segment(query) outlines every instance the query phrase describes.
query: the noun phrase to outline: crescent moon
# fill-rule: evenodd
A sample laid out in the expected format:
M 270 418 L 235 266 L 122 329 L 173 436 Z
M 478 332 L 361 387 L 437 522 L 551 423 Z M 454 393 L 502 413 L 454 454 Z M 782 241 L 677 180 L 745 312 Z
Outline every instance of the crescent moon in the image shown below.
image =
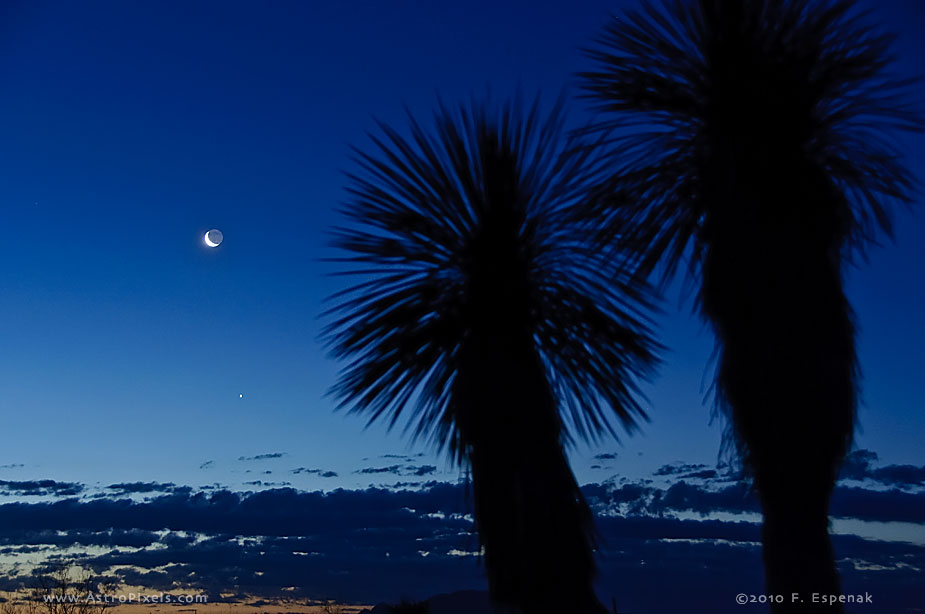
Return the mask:
M 206 232 L 203 238 L 205 244 L 212 248 L 218 247 L 223 241 L 223 236 L 220 230 L 216 229 L 211 229 Z

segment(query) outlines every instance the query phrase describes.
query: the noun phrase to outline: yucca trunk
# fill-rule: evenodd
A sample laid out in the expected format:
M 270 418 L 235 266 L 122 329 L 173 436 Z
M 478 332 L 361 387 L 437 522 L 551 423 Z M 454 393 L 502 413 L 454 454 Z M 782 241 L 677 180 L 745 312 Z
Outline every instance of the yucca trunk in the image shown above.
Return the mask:
M 839 223 L 823 182 L 814 182 L 796 172 L 766 178 L 787 184 L 759 195 L 738 189 L 735 177 L 727 178 L 723 202 L 729 206 L 718 209 L 705 226 L 706 251 L 703 263 L 702 306 L 716 331 L 720 346 L 717 384 L 721 402 L 728 408 L 743 459 L 753 478 L 765 518 L 762 534 L 767 594 L 784 595 L 784 603 L 772 605 L 772 612 L 842 612 L 842 607 L 812 603 L 813 594 L 839 595 L 840 587 L 828 531 L 829 500 L 853 431 L 856 402 L 856 365 L 852 311 L 842 288 Z
M 468 456 L 472 471 L 475 519 L 494 602 L 519 607 L 524 614 L 563 612 L 595 614 L 606 611 L 594 595 L 593 525 L 592 514 L 571 471 L 561 440 L 562 432 L 553 395 L 537 355 L 528 347 L 511 347 L 519 343 L 496 339 L 472 349 L 462 363 L 457 384 L 461 403 L 469 406 L 460 413 L 459 429 L 463 440 L 470 442 Z

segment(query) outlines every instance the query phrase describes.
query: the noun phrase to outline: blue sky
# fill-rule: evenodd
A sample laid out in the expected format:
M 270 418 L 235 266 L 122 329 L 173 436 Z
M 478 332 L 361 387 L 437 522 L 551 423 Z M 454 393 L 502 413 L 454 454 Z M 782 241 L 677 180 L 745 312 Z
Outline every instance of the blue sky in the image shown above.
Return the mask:
M 53 4 L 5 2 L 0 29 L 3 135 L 0 151 L 0 263 L 0 391 L 9 439 L 0 453 L 0 464 L 23 464 L 5 476 L 16 479 L 167 480 L 193 484 L 237 481 L 237 457 L 283 451 L 294 466 L 324 466 L 347 476 L 369 456 L 421 451 L 443 471 L 448 465 L 376 426 L 364 432 L 362 419 L 334 413 L 325 393 L 336 370 L 316 339 L 323 297 L 340 283 L 328 277 L 326 229 L 335 221 L 351 144 L 364 145 L 375 116 L 402 126 L 404 107 L 429 115 L 437 93 L 452 101 L 489 88 L 500 97 L 520 88 L 555 96 L 586 63 L 579 52 L 621 2 L 517 2 L 429 6 L 409 2 L 293 3 L 123 3 Z M 900 213 L 896 243 L 874 251 L 869 264 L 849 274 L 848 286 L 861 323 L 860 345 L 865 384 L 859 443 L 892 463 L 919 462 L 925 392 L 916 381 L 925 367 L 925 309 L 923 216 Z M 684 303 L 670 296 L 660 334 L 671 349 L 661 376 L 650 389 L 652 422 L 637 436 L 603 450 L 622 452 L 618 471 L 638 476 L 670 461 L 715 462 L 720 431 L 702 402 L 712 338 Z M 925 54 L 918 30 L 925 22 L 920 5 L 893 2 L 876 11 L 899 35 L 900 71 L 915 71 L 912 60 Z M 595 450 L 578 449 L 575 469 L 584 482 L 601 477 L 587 467 Z M 200 234 L 213 226 L 224 230 L 226 241 L 219 250 L 204 249 Z M 363 485 L 357 478 L 305 479 L 305 487 Z M 925 144 L 920 137 L 907 141 L 913 167 L 922 167 Z M 570 105 L 575 123 L 586 119 L 583 103 Z M 213 459 L 208 474 L 198 467 Z
M 257 480 L 312 490 L 431 479 L 454 481 L 460 474 L 426 448 L 410 448 L 401 435 L 338 412 L 325 395 L 337 372 L 317 340 L 323 298 L 341 283 L 328 276 L 326 229 L 335 222 L 351 145 L 365 146 L 374 116 L 403 127 L 403 107 L 427 117 L 439 95 L 452 102 L 489 89 L 497 96 L 541 90 L 550 101 L 588 64 L 579 53 L 612 14 L 635 2 L 421 2 L 3 2 L 0 13 L 0 396 L 4 435 L 0 453 L 0 481 L 53 480 L 100 487 L 119 482 L 167 482 L 195 487 L 217 483 L 234 490 L 255 489 Z M 921 465 L 925 422 L 925 323 L 925 219 L 921 211 L 896 214 L 896 242 L 874 250 L 869 262 L 850 272 L 846 283 L 860 322 L 859 348 L 865 378 L 857 447 L 874 450 L 883 465 Z M 636 436 L 595 449 L 580 447 L 571 457 L 581 483 L 599 483 L 613 477 L 646 478 L 670 462 L 716 465 L 721 429 L 703 403 L 713 338 L 675 292 L 659 321 L 661 338 L 670 349 L 659 379 L 648 387 L 652 421 Z M 875 15 L 898 34 L 899 72 L 921 72 L 925 7 L 916 1 L 877 3 Z M 914 169 L 925 167 L 925 137 L 904 140 Z M 226 234 L 221 248 L 205 249 L 201 234 L 214 226 Z M 573 100 L 569 110 L 576 125 L 587 118 L 583 103 Z M 602 463 L 593 456 L 617 452 L 618 459 Z M 399 464 L 394 472 L 356 473 Z M 918 84 L 914 96 L 925 101 L 925 86 Z

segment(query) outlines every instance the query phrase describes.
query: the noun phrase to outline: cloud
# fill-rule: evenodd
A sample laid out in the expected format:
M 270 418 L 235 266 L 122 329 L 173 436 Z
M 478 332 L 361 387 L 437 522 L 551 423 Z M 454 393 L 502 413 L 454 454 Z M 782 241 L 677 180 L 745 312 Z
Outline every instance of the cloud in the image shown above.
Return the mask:
M 28 553 L 41 550 L 40 546 L 58 548 L 76 545 L 83 546 L 97 546 L 137 548 L 144 548 L 160 542 L 163 538 L 157 532 L 133 528 L 109 528 L 103 529 L 71 528 L 64 530 L 53 528 L 22 528 L 4 527 L 0 532 L 0 544 L 9 548 L 21 545 L 28 546 L 21 551 Z
M 314 468 L 299 467 L 291 470 L 290 469 L 290 473 L 296 474 L 300 474 L 304 473 L 318 475 L 319 477 L 328 478 L 338 477 L 337 473 L 333 471 L 325 470 Z
M 457 485 L 437 483 L 426 491 L 391 491 L 373 488 L 362 491 L 336 490 L 328 493 L 298 491 L 291 488 L 281 488 L 249 494 L 222 490 L 189 493 L 175 492 L 140 501 L 127 498 L 72 499 L 33 503 L 15 502 L 0 505 L 0 530 L 49 528 L 106 530 L 110 528 L 179 531 L 249 535 L 307 535 L 326 530 L 336 531 L 353 522 L 371 528 L 397 528 L 413 519 L 409 509 L 422 513 L 438 512 L 463 503 Z
M 911 493 L 896 489 L 881 491 L 852 487 L 837 487 L 833 493 L 830 514 L 836 517 L 853 518 L 870 521 L 893 522 L 905 522 L 925 524 L 925 491 Z
M 248 481 L 253 491 L 236 493 L 217 484 L 195 490 L 168 482 L 121 482 L 88 496 L 85 485 L 47 480 L 0 482 L 0 491 L 10 494 L 60 494 L 60 499 L 0 503 L 0 553 L 14 561 L 56 556 L 65 548 L 83 553 L 84 560 L 100 572 L 108 570 L 130 585 L 166 590 L 180 586 L 216 594 L 229 590 L 261 596 L 330 597 L 367 603 L 485 587 L 484 571 L 477 556 L 457 556 L 459 552 L 478 553 L 479 543 L 473 524 L 469 484 L 417 479 L 437 472 L 436 466 L 405 463 L 357 469 L 359 475 L 408 476 L 408 480 L 370 489 L 305 492 L 291 488 L 287 482 Z M 698 610 L 731 614 L 738 610 L 729 600 L 729 585 L 760 592 L 761 588 L 759 505 L 749 485 L 704 465 L 679 463 L 662 466 L 656 473 L 660 480 L 613 480 L 581 487 L 595 514 L 600 538 L 600 595 L 620 595 L 620 609 L 654 613 L 680 611 L 684 592 L 697 595 Z M 855 535 L 832 536 L 846 593 L 855 589 L 880 591 L 883 611 L 906 612 L 918 593 L 920 570 L 925 569 L 925 548 L 915 544 L 863 539 Z M 835 518 L 925 525 L 925 493 L 843 484 L 835 489 L 830 510 Z M 884 486 L 890 478 L 905 486 L 913 482 L 904 465 L 876 466 L 877 456 L 869 452 L 849 458 L 847 473 Z M 24 581 L 15 562 L 0 578 L 0 590 Z M 337 474 L 316 468 L 297 467 L 288 473 L 333 477 Z M 675 578 L 670 596 L 659 587 L 664 577 Z M 297 586 L 295 593 L 281 591 L 286 586 Z
M 876 468 L 872 466 L 879 460 L 879 456 L 873 451 L 866 449 L 857 449 L 848 454 L 842 467 L 840 475 L 840 479 L 860 481 L 869 480 L 888 486 L 906 488 L 925 486 L 925 466 L 903 465 L 888 465 Z
M 416 476 L 420 477 L 432 474 L 437 471 L 437 467 L 433 465 L 404 465 L 397 464 L 383 467 L 368 467 L 356 470 L 352 473 L 357 474 L 366 475 L 381 474 L 385 473 L 398 476 Z
M 693 479 L 703 479 L 707 480 L 711 479 L 715 479 L 719 476 L 716 470 L 706 469 L 708 470 L 703 470 L 697 471 L 683 475 L 682 478 Z
M 12 463 L 8 464 L 0 465 L 0 469 L 6 469 L 21 468 L 25 466 L 23 463 Z
M 690 511 L 704 515 L 716 512 L 726 512 L 739 513 L 760 512 L 760 507 L 754 494 L 744 483 L 739 483 L 717 490 L 713 490 L 681 481 L 672 485 L 658 497 L 653 506 L 656 511 L 665 512 Z
M 402 475 L 403 465 L 393 465 L 386 467 L 369 467 L 360 469 L 352 472 L 356 474 L 369 474 L 390 473 L 396 475 Z
M 237 459 L 240 461 L 250 461 L 261 460 L 276 459 L 281 458 L 287 454 L 283 452 L 274 452 L 272 453 L 268 453 L 260 454 L 253 456 L 241 456 Z
M 708 466 L 703 464 L 696 464 L 674 463 L 661 466 L 655 473 L 656 476 L 669 476 L 698 471 L 700 471 L 708 468 Z
M 409 460 L 409 455 L 387 454 L 383 454 L 385 455 L 380 455 L 379 458 L 394 459 L 408 459 L 408 462 L 413 462 L 410 458 Z
M 911 465 L 887 465 L 887 466 L 875 469 L 872 477 L 874 480 L 886 485 L 901 487 L 921 486 L 925 485 L 925 466 L 920 467 Z
M 282 586 L 296 585 L 306 595 L 372 600 L 388 596 L 399 597 L 409 582 L 403 576 L 409 572 L 420 590 L 429 585 L 438 590 L 453 590 L 468 577 L 473 588 L 484 586 L 476 562 L 447 555 L 449 550 L 477 548 L 464 493 L 455 485 L 435 483 L 424 491 L 393 491 L 372 488 L 363 491 L 301 492 L 287 487 L 253 493 L 230 492 L 167 494 L 143 501 L 124 499 L 70 499 L 47 503 L 0 505 L 0 545 L 11 547 L 15 545 L 110 546 L 104 554 L 87 555 L 86 561 L 101 571 L 112 565 L 132 565 L 132 569 L 117 571 L 128 582 L 165 590 L 177 582 L 216 594 L 234 585 L 255 594 L 276 594 Z M 121 548 L 126 541 L 135 546 L 159 545 L 139 551 Z M 434 558 L 425 561 L 418 551 L 434 551 Z
M 120 483 L 112 484 L 106 487 L 106 490 L 114 491 L 115 494 L 142 494 L 159 492 L 162 493 L 175 492 L 179 490 L 189 492 L 193 489 L 189 487 L 178 487 L 173 483 L 161 483 L 153 482 L 142 482 Z
M 617 459 L 617 453 L 602 453 L 594 456 L 593 458 L 596 460 L 613 460 Z
M 260 596 L 330 597 L 361 602 L 395 601 L 404 596 L 419 599 L 436 593 L 485 588 L 484 571 L 477 557 L 454 556 L 459 552 L 477 552 L 478 544 L 471 518 L 471 500 L 464 485 L 431 481 L 416 490 L 365 489 L 307 493 L 286 487 L 258 492 L 167 493 L 144 501 L 119 498 L 0 504 L 0 548 L 9 556 L 53 554 L 63 547 L 96 547 L 84 560 L 99 572 L 108 570 L 129 584 L 163 590 L 184 586 L 216 595 L 229 589 Z M 639 483 L 586 485 L 583 490 L 596 509 L 600 543 L 599 593 L 618 596 L 620 609 L 658 614 L 683 610 L 680 602 L 696 594 L 697 611 L 731 614 L 739 608 L 729 598 L 730 585 L 743 592 L 761 592 L 760 526 L 753 522 L 676 518 L 670 514 L 682 510 L 750 509 L 748 488 L 721 488 L 709 494 L 704 486 L 680 483 L 666 489 Z M 925 568 L 925 548 L 911 544 L 865 540 L 855 536 L 834 535 L 833 540 L 846 591 L 861 588 L 880 594 L 882 611 L 904 612 L 919 594 L 919 570 Z M 22 579 L 14 569 L 0 579 L 0 589 L 13 586 Z M 664 591 L 664 577 L 672 578 L 672 591 Z M 614 516 L 616 507 L 638 511 Z M 281 591 L 284 586 L 296 586 L 295 595 Z
M 376 487 L 394 491 L 399 490 L 405 490 L 409 489 L 416 490 L 428 489 L 432 488 L 438 484 L 445 483 L 434 480 L 422 481 L 401 481 L 388 484 L 381 484 L 376 486 Z
M 694 484 L 681 480 L 664 489 L 638 483 L 623 484 L 619 487 L 613 484 L 597 484 L 582 486 L 582 492 L 599 513 L 618 513 L 634 515 L 659 515 L 692 512 L 705 517 L 715 513 L 756 514 L 762 512 L 756 496 L 746 483 L 738 482 L 718 488 L 710 484 Z M 911 493 L 899 489 L 877 490 L 855 487 L 837 486 L 833 493 L 830 509 L 831 517 L 881 522 L 904 522 L 925 524 L 925 491 Z
M 16 481 L 0 480 L 0 494 L 10 495 L 33 496 L 44 496 L 48 495 L 59 496 L 73 496 L 79 494 L 84 490 L 84 486 L 78 483 L 68 482 L 60 482 L 53 480 L 40 480 Z
M 201 469 L 206 469 L 211 467 L 215 464 L 213 460 L 208 460 L 199 465 L 200 470 Z
M 871 469 L 871 465 L 878 460 L 878 456 L 875 452 L 865 449 L 859 449 L 851 452 L 847 455 L 843 463 L 841 471 L 841 479 L 847 479 L 862 480 L 868 477 Z

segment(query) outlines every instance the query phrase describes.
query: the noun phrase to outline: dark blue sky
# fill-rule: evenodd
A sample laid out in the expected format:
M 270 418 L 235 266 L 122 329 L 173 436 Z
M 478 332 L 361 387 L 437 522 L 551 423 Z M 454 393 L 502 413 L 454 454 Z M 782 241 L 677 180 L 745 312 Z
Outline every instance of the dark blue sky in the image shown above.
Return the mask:
M 459 473 L 440 458 L 356 417 L 334 413 L 324 394 L 337 372 L 317 341 L 322 299 L 341 283 L 327 276 L 325 230 L 335 221 L 351 144 L 365 146 L 373 115 L 402 127 L 404 104 L 418 115 L 430 114 L 437 93 L 450 102 L 490 89 L 500 99 L 519 88 L 554 98 L 586 64 L 579 51 L 614 13 L 636 2 L 446 2 L 0 2 L 0 413 L 0 589 L 22 582 L 20 563 L 51 553 L 88 553 L 98 569 L 120 564 L 123 580 L 157 589 L 182 582 L 214 594 L 235 585 L 270 596 L 286 585 L 300 585 L 299 595 L 369 601 L 484 586 Z M 761 592 L 757 504 L 731 477 L 715 470 L 721 429 L 703 403 L 712 337 L 675 292 L 658 324 L 670 351 L 660 378 L 649 388 L 652 421 L 639 435 L 595 449 L 579 448 L 571 457 L 603 533 L 601 595 L 618 594 L 622 608 L 655 614 L 690 606 L 677 600 L 696 593 L 696 602 L 713 612 L 734 612 L 732 592 Z M 832 502 L 834 543 L 846 590 L 875 591 L 879 611 L 900 611 L 920 602 L 920 574 L 925 562 L 925 469 L 922 449 L 925 409 L 925 214 L 898 213 L 896 242 L 878 249 L 846 281 L 860 321 L 860 356 L 865 375 L 858 445 Z M 868 3 L 898 35 L 899 72 L 923 73 L 925 5 L 916 0 Z M 925 136 L 904 140 L 913 169 L 925 167 Z M 214 226 L 226 234 L 220 249 L 205 249 L 200 236 Z M 582 103 L 572 101 L 574 123 L 588 119 Z M 666 576 L 680 583 L 672 595 L 659 588 Z M 417 483 L 415 491 L 368 487 Z M 925 84 L 914 95 L 925 102 Z
M 403 126 L 402 104 L 419 114 L 430 113 L 437 93 L 452 102 L 489 89 L 500 98 L 520 88 L 554 97 L 586 64 L 578 50 L 604 25 L 608 14 L 634 2 L 369 2 L 90 2 L 76 3 L 4 2 L 0 8 L 0 397 L 4 427 L 0 479 L 57 479 L 96 483 L 154 479 L 194 485 L 217 482 L 236 488 L 260 474 L 304 488 L 355 487 L 379 480 L 353 471 L 390 464 L 384 454 L 424 452 L 415 462 L 438 467 L 430 477 L 456 477 L 445 462 L 376 427 L 364 431 L 362 419 L 334 413 L 324 394 L 336 371 L 317 342 L 321 301 L 338 283 L 327 277 L 325 229 L 335 221 L 350 144 L 365 146 L 373 115 Z M 848 287 L 858 313 L 865 399 L 858 445 L 877 451 L 884 463 L 922 463 L 925 357 L 925 216 L 897 214 L 897 243 L 872 252 L 871 262 L 849 276 Z M 721 431 L 702 402 L 712 337 L 673 296 L 660 325 L 671 352 L 659 380 L 650 389 L 652 422 L 622 446 L 577 450 L 573 457 L 580 480 L 591 483 L 617 473 L 640 477 L 671 461 L 715 464 Z M 884 2 L 874 13 L 899 33 L 900 70 L 909 73 L 925 53 L 923 7 L 920 3 Z M 221 249 L 204 249 L 200 234 L 214 226 L 226 233 Z M 915 169 L 925 162 L 925 139 L 906 140 Z M 618 451 L 620 459 L 594 470 L 592 455 Z M 290 471 L 298 466 L 338 472 L 337 479 Z M 581 101 L 570 105 L 575 123 L 587 118 Z M 275 452 L 285 456 L 251 462 L 237 459 Z

